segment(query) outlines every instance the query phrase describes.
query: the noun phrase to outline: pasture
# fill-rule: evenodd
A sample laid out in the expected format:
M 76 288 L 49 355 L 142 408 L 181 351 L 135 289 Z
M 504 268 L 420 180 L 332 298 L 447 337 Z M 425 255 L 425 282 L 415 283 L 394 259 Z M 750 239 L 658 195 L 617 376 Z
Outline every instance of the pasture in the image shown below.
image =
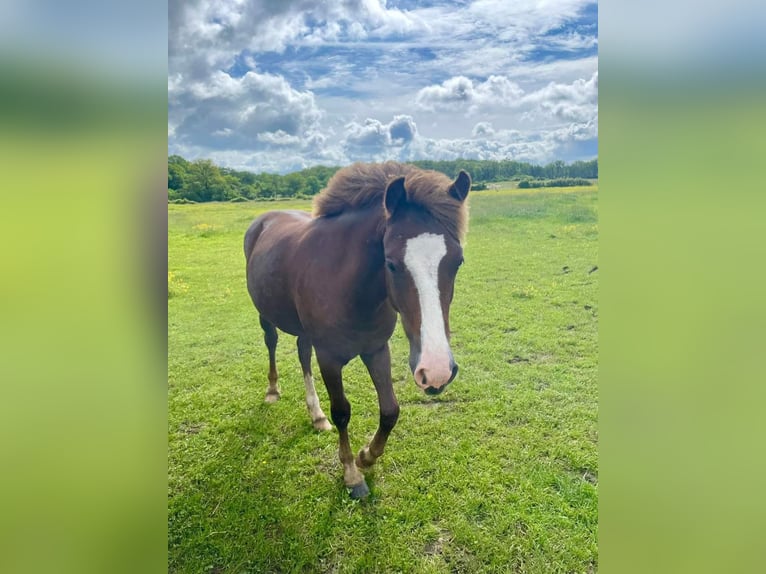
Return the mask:
M 310 201 L 168 205 L 168 571 L 182 573 L 298 572 L 596 572 L 598 563 L 597 354 L 597 186 L 582 188 L 472 192 L 464 264 L 457 279 L 451 313 L 452 349 L 461 372 L 446 393 L 429 398 L 416 388 L 407 364 L 408 344 L 399 325 L 391 341 L 393 380 L 402 412 L 383 456 L 366 478 L 372 494 L 363 501 L 352 501 L 343 483 L 335 430 L 322 434 L 313 429 L 305 408 L 303 383 L 294 338 L 281 333 L 277 353 L 282 400 L 266 405 L 268 358 L 256 312 L 246 292 L 242 236 L 253 218 L 267 209 L 310 209 Z M 349 430 L 354 453 L 369 440 L 378 425 L 378 408 L 375 390 L 361 361 L 357 358 L 344 369 L 344 385 L 353 410 Z M 314 360 L 317 393 L 328 415 L 329 402 Z

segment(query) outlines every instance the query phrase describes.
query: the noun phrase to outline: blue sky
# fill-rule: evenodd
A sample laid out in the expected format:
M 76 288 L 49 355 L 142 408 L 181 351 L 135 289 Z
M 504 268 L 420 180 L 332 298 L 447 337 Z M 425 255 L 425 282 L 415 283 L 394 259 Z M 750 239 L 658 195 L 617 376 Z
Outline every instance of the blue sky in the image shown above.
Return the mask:
M 322 3 L 308 0 L 171 0 L 169 4 L 168 135 L 169 151 L 191 159 L 205 157 L 232 168 L 283 173 L 315 165 L 343 165 L 356 161 L 439 159 L 512 159 L 542 163 L 557 160 L 591 159 L 597 154 L 598 48 L 597 3 L 583 0 L 427 0 L 329 0 Z

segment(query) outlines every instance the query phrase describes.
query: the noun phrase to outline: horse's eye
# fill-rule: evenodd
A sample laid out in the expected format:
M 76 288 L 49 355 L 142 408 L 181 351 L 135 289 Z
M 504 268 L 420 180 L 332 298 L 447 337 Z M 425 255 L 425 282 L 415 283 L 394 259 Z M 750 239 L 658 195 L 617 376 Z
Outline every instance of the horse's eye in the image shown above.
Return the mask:
M 397 269 L 395 264 L 392 261 L 388 260 L 386 262 L 386 266 L 391 273 L 396 272 Z

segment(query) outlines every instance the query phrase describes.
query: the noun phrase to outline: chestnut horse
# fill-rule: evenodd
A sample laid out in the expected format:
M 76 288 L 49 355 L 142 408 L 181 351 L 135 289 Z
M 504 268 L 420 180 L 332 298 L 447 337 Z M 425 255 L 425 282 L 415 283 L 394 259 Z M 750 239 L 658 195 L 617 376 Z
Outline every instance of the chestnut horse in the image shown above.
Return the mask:
M 247 230 L 244 241 L 248 290 L 258 312 L 269 356 L 267 403 L 280 399 L 275 354 L 279 330 L 297 336 L 298 354 L 304 377 L 306 402 L 315 429 L 332 429 L 317 398 L 311 368 L 312 346 L 330 399 L 330 415 L 339 432 L 339 457 L 343 467 L 345 484 L 354 499 L 370 493 L 360 469 L 368 469 L 381 455 L 400 412 L 392 385 L 389 342 L 399 313 L 410 346 L 409 363 L 416 384 L 427 394 L 440 394 L 459 371 L 450 348 L 449 312 L 457 271 L 463 260 L 461 242 L 467 226 L 466 198 L 472 181 L 462 170 L 454 182 L 443 174 L 393 162 L 378 164 L 355 164 L 338 171 L 314 201 L 314 215 L 298 211 L 272 211 L 257 218 Z M 380 413 L 379 426 L 372 440 L 354 458 L 347 435 L 351 409 L 343 390 L 342 369 L 354 357 L 361 356 L 377 392 Z

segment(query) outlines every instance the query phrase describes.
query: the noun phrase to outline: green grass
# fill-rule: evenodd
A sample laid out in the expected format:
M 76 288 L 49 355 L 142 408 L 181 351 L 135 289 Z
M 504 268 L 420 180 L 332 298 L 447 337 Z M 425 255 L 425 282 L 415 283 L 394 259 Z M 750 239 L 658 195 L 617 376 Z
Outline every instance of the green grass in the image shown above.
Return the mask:
M 471 223 L 451 314 L 452 350 L 462 370 L 446 393 L 429 399 L 416 388 L 407 366 L 407 342 L 399 326 L 392 339 L 393 375 L 402 413 L 384 455 L 367 477 L 372 496 L 361 502 L 352 501 L 344 488 L 335 432 L 318 434 L 308 419 L 294 338 L 282 333 L 277 354 L 283 400 L 265 405 L 267 355 L 257 317 L 245 287 L 242 236 L 251 220 L 262 211 L 286 208 L 311 209 L 308 201 L 169 206 L 169 377 L 168 544 L 170 572 L 592 572 L 597 570 L 597 278 L 597 192 L 595 187 L 475 192 L 471 198 Z M 374 388 L 358 358 L 344 369 L 344 380 L 353 413 L 349 429 L 354 452 L 367 443 L 377 426 L 378 411 Z M 318 392 L 326 413 L 330 406 L 315 363 Z

